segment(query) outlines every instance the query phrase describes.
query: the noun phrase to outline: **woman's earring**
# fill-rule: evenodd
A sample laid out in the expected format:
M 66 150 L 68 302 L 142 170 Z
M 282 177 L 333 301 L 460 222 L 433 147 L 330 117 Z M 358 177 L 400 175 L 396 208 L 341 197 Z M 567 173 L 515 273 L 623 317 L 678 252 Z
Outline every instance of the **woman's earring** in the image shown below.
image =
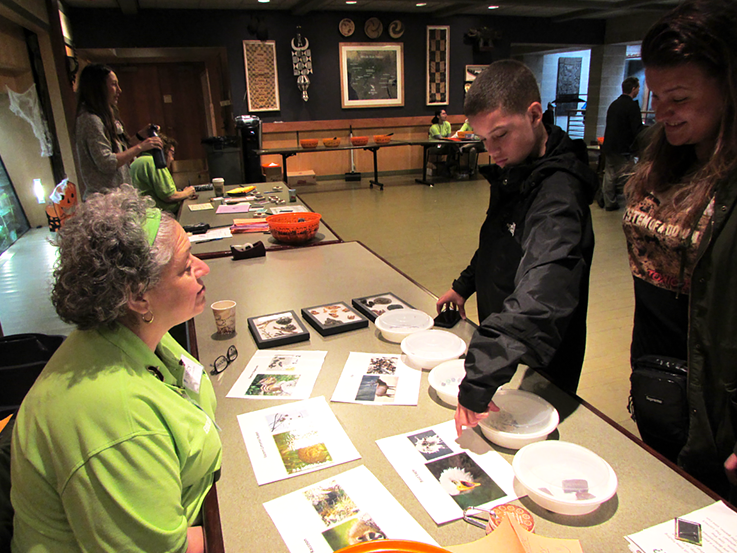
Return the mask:
M 154 319 L 154 315 L 152 312 L 148 311 L 146 314 L 142 315 L 142 319 L 144 323 L 148 324 L 152 323 Z

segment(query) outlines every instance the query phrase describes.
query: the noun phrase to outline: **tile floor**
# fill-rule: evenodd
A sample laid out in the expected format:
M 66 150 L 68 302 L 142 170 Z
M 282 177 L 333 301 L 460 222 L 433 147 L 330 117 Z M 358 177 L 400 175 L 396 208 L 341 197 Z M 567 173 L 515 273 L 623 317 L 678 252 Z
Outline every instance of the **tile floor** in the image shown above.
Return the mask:
M 432 187 L 414 184 L 416 174 L 382 177 L 386 189 L 369 188 L 367 182 L 321 181 L 315 186 L 301 188 L 297 193 L 313 210 L 321 213 L 331 228 L 344 240 L 358 240 L 405 274 L 437 296 L 443 293 L 472 257 L 488 202 L 488 186 L 484 180 L 470 180 L 439 183 Z M 587 350 L 581 382 L 578 391 L 580 396 L 627 429 L 637 431 L 626 410 L 629 387 L 629 347 L 632 324 L 633 293 L 621 223 L 621 212 L 606 212 L 594 206 L 592 210 L 596 236 L 596 246 L 591 278 Z M 59 320 L 47 295 L 56 251 L 49 241 L 55 235 L 44 228 L 31 230 L 0 257 L 0 319 L 5 333 L 40 332 L 50 334 L 69 334 L 71 327 Z M 471 298 L 468 307 L 469 318 L 477 322 L 475 299 Z

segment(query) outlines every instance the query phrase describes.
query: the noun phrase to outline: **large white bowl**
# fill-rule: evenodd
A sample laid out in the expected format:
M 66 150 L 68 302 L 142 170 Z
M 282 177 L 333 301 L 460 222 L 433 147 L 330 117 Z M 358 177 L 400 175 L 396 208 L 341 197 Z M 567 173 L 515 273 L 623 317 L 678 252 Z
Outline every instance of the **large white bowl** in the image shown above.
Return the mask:
M 458 399 L 459 385 L 465 376 L 465 370 L 464 366 L 465 360 L 461 359 L 455 359 L 453 360 L 444 362 L 438 365 L 430 371 L 428 378 L 429 384 L 435 391 L 440 399 L 447 404 L 457 407 Z
M 572 443 L 557 441 L 543 441 L 526 446 L 518 451 L 513 460 L 513 467 L 516 478 L 534 502 L 546 509 L 565 515 L 583 515 L 594 511 L 603 503 L 611 498 L 617 492 L 617 477 L 610 465 L 600 457 L 586 448 Z
M 413 333 L 432 328 L 434 321 L 432 317 L 422 311 L 414 309 L 400 309 L 387 311 L 375 319 L 375 325 L 379 329 L 386 340 L 396 343 L 400 343 L 404 338 Z
M 519 449 L 529 444 L 543 440 L 556 429 L 559 422 L 559 415 L 556 409 L 548 402 L 535 394 L 521 390 L 499 388 L 491 400 L 501 409 L 497 412 L 490 412 L 488 417 L 482 420 L 479 425 L 484 436 L 492 442 L 500 446 L 511 449 Z
M 453 333 L 442 330 L 432 330 L 425 330 L 411 334 L 402 340 L 401 345 L 402 352 L 408 357 L 410 366 L 422 369 L 431 369 L 443 362 L 458 358 L 467 350 L 465 341 Z

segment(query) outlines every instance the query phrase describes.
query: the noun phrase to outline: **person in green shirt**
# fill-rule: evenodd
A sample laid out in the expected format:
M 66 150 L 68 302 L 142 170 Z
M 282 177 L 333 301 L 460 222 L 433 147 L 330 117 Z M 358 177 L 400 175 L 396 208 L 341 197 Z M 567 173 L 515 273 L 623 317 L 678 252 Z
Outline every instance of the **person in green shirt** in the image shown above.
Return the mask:
M 431 126 L 428 132 L 429 138 L 445 138 L 450 137 L 452 133 L 451 124 L 447 120 L 447 114 L 446 110 L 440 110 L 435 112 L 435 116 L 433 117 Z
M 201 313 L 206 305 L 203 278 L 209 271 L 207 264 L 192 255 L 189 240 L 180 225 L 129 184 L 89 196 L 59 233 L 59 260 L 55 269 L 51 299 L 61 319 L 77 327 L 56 351 L 25 398 L 18 413 L 11 446 L 11 500 L 14 511 L 12 552 L 48 553 L 147 551 L 202 553 L 204 549 L 200 512 L 205 496 L 220 473 L 222 447 L 214 417 L 216 397 L 206 370 L 169 335 L 169 329 Z
M 166 157 L 168 167 L 159 169 L 156 168 L 153 157 L 153 152 L 149 151 L 145 152 L 132 163 L 130 169 L 132 184 L 145 194 L 153 198 L 159 209 L 176 214 L 183 200 L 195 197 L 196 193 L 193 186 L 189 186 L 178 192 L 170 172 L 170 168 L 174 158 L 177 144 L 175 139 L 163 135 L 159 135 L 164 145 L 163 151 Z
M 453 169 L 458 167 L 458 151 L 454 146 L 447 144 L 440 144 L 431 150 L 430 155 L 434 160 L 434 164 L 438 169 L 440 173 L 450 177 Z M 447 120 L 447 113 L 445 109 L 436 111 L 428 132 L 429 139 L 439 139 L 451 137 L 452 133 L 451 124 Z

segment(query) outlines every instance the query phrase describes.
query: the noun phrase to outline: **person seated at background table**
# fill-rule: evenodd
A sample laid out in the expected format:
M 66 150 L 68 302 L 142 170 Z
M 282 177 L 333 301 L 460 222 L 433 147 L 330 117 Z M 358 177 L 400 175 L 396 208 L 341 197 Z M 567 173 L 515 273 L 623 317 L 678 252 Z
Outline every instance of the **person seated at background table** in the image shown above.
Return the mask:
M 732 0 L 685 1 L 650 27 L 641 46 L 647 86 L 652 91 L 656 122 L 651 140 L 625 189 L 627 204 L 623 222 L 634 281 L 635 306 L 631 353 L 633 368 L 647 355 L 677 359 L 687 364 L 686 393 L 665 412 L 645 419 L 652 406 L 633 410 L 644 441 L 734 504 L 737 500 L 737 286 L 737 81 L 737 4 Z
M 475 175 L 477 168 L 478 151 L 475 144 L 465 144 L 459 148 L 461 154 L 465 153 L 467 157 L 467 170 L 469 175 Z M 459 138 L 459 133 L 469 133 L 474 136 L 473 129 L 468 120 L 466 119 L 460 129 L 451 136 L 454 138 Z
M 447 120 L 447 113 L 445 109 L 436 111 L 429 129 L 428 134 L 429 138 L 446 138 L 451 136 L 452 132 L 451 124 Z
M 76 152 L 80 172 L 79 176 L 84 188 L 83 198 L 92 193 L 115 187 L 123 183 L 130 183 L 129 165 L 134 158 L 143 152 L 162 147 L 162 143 L 159 137 L 147 137 L 149 124 L 134 135 L 140 142 L 132 147 L 118 114 L 118 100 L 122 91 L 116 75 L 110 67 L 100 64 L 90 64 L 85 67 L 79 75 L 77 93 L 77 116 L 75 126 Z
M 465 363 L 466 375 L 460 386 L 455 422 L 458 435 L 466 427 L 473 427 L 491 411 L 499 411 L 492 400 L 497 388 L 511 379 L 520 363 L 541 371 L 560 387 L 571 392 L 576 391 L 584 357 L 589 278 L 594 245 L 594 236 L 589 206 L 597 186 L 597 176 L 588 164 L 584 141 L 573 141 L 557 126 L 545 126 L 539 90 L 534 74 L 522 63 L 506 59 L 489 65 L 475 80 L 466 97 L 464 110 L 476 134 L 480 136 L 496 164 L 480 168 L 481 174 L 490 182 L 490 201 L 486 218 L 481 228 L 478 248 L 469 265 L 437 301 L 438 313 L 445 307 L 456 308 L 465 319 L 464 304 L 473 293 L 477 294 L 480 323 L 471 340 Z
M 157 169 L 154 160 L 152 151 L 145 152 L 131 164 L 130 171 L 133 184 L 146 195 L 153 198 L 158 208 L 176 214 L 183 200 L 196 197 L 194 186 L 189 186 L 178 192 L 170 171 L 175 154 L 177 144 L 176 140 L 160 133 L 159 136 L 163 143 L 163 150 L 167 163 L 165 168 Z
M 449 144 L 440 144 L 429 153 L 435 158 L 436 165 L 445 165 L 439 169 L 449 177 L 452 173 L 453 168 L 459 167 L 458 152 L 457 148 Z M 445 109 L 436 111 L 430 127 L 428 131 L 428 137 L 431 139 L 449 138 L 453 134 L 450 122 L 447 121 L 447 113 Z
M 49 361 L 19 408 L 12 444 L 11 471 L 11 497 L 14 513 L 13 552 L 146 551 L 203 552 L 203 537 L 200 512 L 205 496 L 220 472 L 221 444 L 214 418 L 216 397 L 207 373 L 168 333 L 169 329 L 201 313 L 205 306 L 205 287 L 201 279 L 210 271 L 206 264 L 191 254 L 189 241 L 181 226 L 126 183 L 106 193 L 91 195 L 59 233 L 59 255 L 51 297 L 60 319 L 77 326 Z

